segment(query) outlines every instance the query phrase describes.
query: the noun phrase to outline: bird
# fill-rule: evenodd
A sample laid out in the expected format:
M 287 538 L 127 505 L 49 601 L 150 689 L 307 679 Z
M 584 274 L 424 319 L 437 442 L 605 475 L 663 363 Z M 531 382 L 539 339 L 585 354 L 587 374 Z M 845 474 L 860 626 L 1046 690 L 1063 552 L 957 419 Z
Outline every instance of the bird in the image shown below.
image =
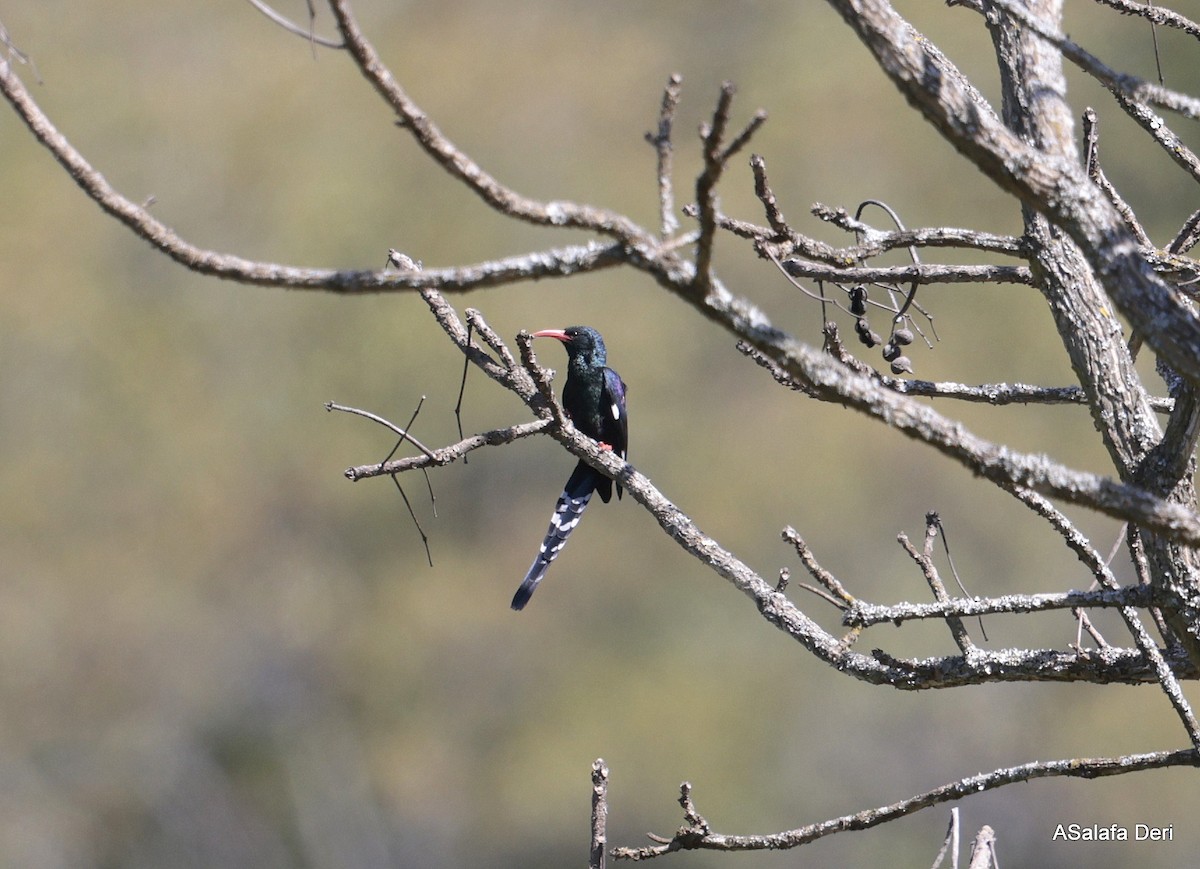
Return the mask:
M 562 342 L 568 355 L 567 378 L 562 391 L 562 407 L 575 427 L 623 459 L 627 458 L 628 424 L 626 406 L 626 385 L 617 373 L 607 366 L 606 348 L 600 333 L 591 327 L 572 326 L 559 330 L 544 330 L 533 333 L 533 338 L 553 338 Z M 516 611 L 522 610 L 577 525 L 594 492 L 606 503 L 610 501 L 615 483 L 580 459 L 556 504 L 547 533 L 537 555 L 512 600 L 511 608 Z M 618 500 L 623 492 L 619 482 L 615 486 Z

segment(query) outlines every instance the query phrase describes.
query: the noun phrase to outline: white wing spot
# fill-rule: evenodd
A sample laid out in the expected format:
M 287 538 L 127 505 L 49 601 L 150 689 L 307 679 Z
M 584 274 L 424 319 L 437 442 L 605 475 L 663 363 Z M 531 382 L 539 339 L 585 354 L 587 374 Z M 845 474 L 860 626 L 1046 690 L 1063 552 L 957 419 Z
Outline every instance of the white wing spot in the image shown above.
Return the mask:
M 613 403 L 611 406 L 612 415 L 615 420 L 619 420 L 621 415 L 620 414 L 620 409 L 617 403 Z

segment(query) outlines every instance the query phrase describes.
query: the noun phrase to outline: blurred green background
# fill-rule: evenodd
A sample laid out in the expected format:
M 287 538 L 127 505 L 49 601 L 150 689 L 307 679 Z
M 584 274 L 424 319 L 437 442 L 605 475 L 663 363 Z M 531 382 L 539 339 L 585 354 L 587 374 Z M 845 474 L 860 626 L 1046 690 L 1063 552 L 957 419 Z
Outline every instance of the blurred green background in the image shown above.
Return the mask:
M 461 361 L 414 295 L 349 298 L 239 286 L 193 275 L 157 253 L 90 203 L 5 107 L 0 122 L 0 866 L 22 867 L 552 867 L 586 864 L 591 761 L 610 764 L 610 843 L 633 846 L 679 826 L 678 782 L 691 780 L 698 808 L 719 832 L 773 832 L 897 800 L 962 776 L 1020 762 L 1184 747 L 1187 739 L 1157 688 L 1011 685 L 912 695 L 856 683 L 821 665 L 763 621 L 748 600 L 680 552 L 632 502 L 596 505 L 529 608 L 518 616 L 507 607 L 574 460 L 545 438 L 487 451 L 435 473 L 436 519 L 417 476 L 403 480 L 431 537 L 433 569 L 390 481 L 346 482 L 343 468 L 383 458 L 392 444 L 381 428 L 322 408 L 331 399 L 402 420 L 427 396 L 415 433 L 430 445 L 451 442 Z M 752 149 L 764 155 L 785 215 L 823 239 L 847 241 L 806 216 L 812 201 L 851 208 L 867 197 L 887 200 L 911 226 L 948 224 L 1015 233 L 1020 213 L 911 113 L 833 12 L 819 2 L 360 2 L 355 11 L 401 83 L 452 139 L 504 182 L 531 196 L 592 202 L 656 223 L 653 153 L 644 142 L 669 73 L 685 76 L 676 147 L 680 206 L 698 166 L 695 132 L 725 78 L 738 83 L 735 119 L 771 112 Z M 245 3 L 16 1 L 0 17 L 42 78 L 20 70 L 43 108 L 113 184 L 196 244 L 257 260 L 330 267 L 379 268 L 391 246 L 439 267 L 584 240 L 501 220 L 430 166 L 343 57 L 282 32 Z M 778 532 L 791 523 L 855 594 L 882 602 L 928 599 L 928 589 L 894 541 L 901 530 L 919 540 L 926 510 L 941 512 L 959 571 L 973 594 L 1067 590 L 1090 582 L 1073 557 L 1022 508 L 932 453 L 859 416 L 785 392 L 734 350 L 730 339 L 637 273 L 611 270 L 593 277 L 485 291 L 452 300 L 479 308 L 501 334 L 584 322 L 600 329 L 630 390 L 632 461 L 716 538 L 766 575 L 797 565 Z M 1005 865 L 1175 867 L 1197 848 L 1195 771 L 1182 770 L 1091 782 L 1036 782 L 961 802 L 965 835 L 992 824 Z M 917 377 L 1066 384 L 1071 376 L 1037 293 L 1029 288 L 951 286 L 922 291 L 942 342 L 913 354 Z M 1196 205 L 1196 193 L 1093 84 L 1072 77 L 1074 105 L 1098 108 L 1104 166 L 1162 246 Z M 832 837 L 797 852 L 750 856 L 672 855 L 663 866 L 930 865 L 949 819 L 944 806 L 870 832 Z M 1085 410 L 941 406 L 980 433 L 1090 470 L 1108 470 Z M 820 311 L 729 237 L 718 253 L 723 276 L 789 330 L 818 343 Z M 995 98 L 991 45 L 976 14 L 915 1 L 901 8 Z M 1153 75 L 1152 35 L 1143 23 L 1070 3 L 1070 33 L 1125 71 Z M 1086 845 L 1050 841 L 1056 823 L 1176 825 L 1172 844 Z M 1065 647 L 1076 631 L 1067 614 L 987 623 L 991 646 Z M 524 408 L 476 374 L 467 383 L 465 425 L 474 431 L 526 420 Z M 900 654 L 952 653 L 944 627 L 875 628 L 859 644 Z M 1196 43 L 1159 31 L 1168 85 L 1199 91 Z M 721 188 L 726 212 L 760 221 L 744 160 Z M 1116 523 L 1073 512 L 1102 551 L 1116 540 Z M 796 590 L 800 605 L 836 630 L 830 608 Z M 1099 619 L 1111 642 L 1129 645 L 1120 625 Z M 303 21 L 305 4 L 286 0 L 279 11 Z M 562 370 L 564 355 L 551 345 L 542 360 Z

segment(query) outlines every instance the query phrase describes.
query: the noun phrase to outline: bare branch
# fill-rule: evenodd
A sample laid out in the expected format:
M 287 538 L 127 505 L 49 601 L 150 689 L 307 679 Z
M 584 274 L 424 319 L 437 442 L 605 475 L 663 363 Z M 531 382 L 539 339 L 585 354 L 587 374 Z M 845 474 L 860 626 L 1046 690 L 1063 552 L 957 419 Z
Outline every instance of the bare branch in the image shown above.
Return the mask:
M 875 625 L 916 620 L 941 619 L 1003 614 L 1020 614 L 1079 608 L 1149 607 L 1156 602 L 1156 595 L 1147 587 L 1139 585 L 1094 591 L 1075 591 L 1026 595 L 1020 594 L 1005 595 L 997 598 L 951 598 L 931 603 L 904 603 L 889 605 L 872 604 L 855 597 L 843 617 L 843 624 L 849 627 L 869 627 Z
M 464 457 L 471 451 L 485 447 L 505 445 L 530 436 L 546 432 L 550 425 L 550 420 L 539 420 L 488 431 L 469 436 L 456 443 L 434 450 L 429 456 L 423 455 L 391 461 L 381 465 L 377 463 L 357 466 L 346 469 L 344 474 L 351 482 L 368 478 L 401 473 L 412 470 L 444 466 Z
M 654 146 L 657 156 L 657 174 L 660 209 L 660 238 L 665 240 L 680 227 L 675 214 L 673 180 L 673 147 L 672 134 L 675 117 L 682 89 L 682 77 L 677 73 L 671 75 L 665 88 L 662 101 L 657 132 L 653 134 L 647 132 L 645 136 L 647 142 Z
M 1151 104 L 1176 112 L 1190 119 L 1200 118 L 1200 100 L 1129 74 L 1117 72 L 1065 36 L 1055 28 L 1028 14 L 1024 9 L 1005 0 L 988 0 L 992 5 L 1004 10 L 1005 14 L 1059 49 L 1062 55 L 1113 92 L 1135 102 Z
M 950 227 L 927 227 L 912 229 L 880 230 L 850 215 L 844 208 L 836 208 L 816 202 L 811 208 L 812 215 L 856 235 L 858 239 L 854 247 L 842 249 L 838 256 L 864 259 L 899 247 L 941 247 L 969 249 L 1024 257 L 1027 253 L 1025 243 L 1018 237 L 996 234 L 970 229 Z
M 1174 11 L 1154 3 L 1139 3 L 1132 0 L 1096 0 L 1098 2 L 1108 6 L 1124 14 L 1138 15 L 1148 20 L 1153 24 L 1171 27 L 1182 31 L 1200 40 L 1200 25 Z
M 839 267 L 795 258 L 783 260 L 783 265 L 793 277 L 852 283 L 892 283 L 913 282 L 917 284 L 944 283 L 948 284 L 969 283 L 977 284 L 1006 283 L 1032 285 L 1034 281 L 1028 266 L 916 264 L 899 266 L 861 267 Z
M 952 854 L 952 866 L 957 869 L 957 857 L 959 849 L 959 807 L 953 807 L 950 812 L 950 820 L 943 843 L 930 869 L 939 869 L 947 852 Z
M 1153 669 L 1159 683 L 1181 720 L 1194 747 L 1200 750 L 1200 726 L 1186 699 L 1173 669 L 1146 630 L 1134 606 L 1120 606 L 1119 611 L 1131 633 L 1138 648 Z M 1090 566 L 1097 581 L 1103 588 L 1114 592 L 1119 586 L 1108 565 L 1065 516 L 1037 494 L 1020 489 L 1010 489 L 1011 493 L 1049 522 L 1084 563 Z M 1171 603 L 1172 611 L 1180 606 L 1179 600 Z M 1143 587 L 1156 587 L 1144 583 Z
M 1182 254 L 1191 249 L 1200 239 L 1200 210 L 1196 210 L 1185 222 L 1170 244 L 1167 249 L 1169 254 Z
M 0 89 L 31 131 L 91 199 L 128 228 L 175 261 L 196 272 L 255 285 L 349 293 L 372 292 L 437 288 L 446 291 L 463 291 L 545 277 L 562 277 L 616 265 L 623 258 L 623 246 L 593 243 L 527 254 L 459 268 L 395 272 L 306 268 L 254 261 L 199 247 L 188 242 L 156 218 L 147 209 L 119 193 L 55 127 L 36 104 L 9 64 L 0 62 Z
M 755 347 L 790 377 L 809 388 L 818 397 L 856 409 L 913 438 L 922 441 L 993 482 L 1021 486 L 1122 519 L 1139 523 L 1168 537 L 1190 543 L 1200 543 L 1200 517 L 1184 506 L 1162 500 L 1145 490 L 1088 473 L 1070 470 L 1041 455 L 1022 455 L 971 434 L 960 423 L 949 420 L 928 407 L 895 392 L 794 340 L 758 342 Z
M 524 369 L 517 365 L 510 352 L 504 349 L 501 363 L 497 362 L 471 341 L 469 330 L 463 325 L 454 309 L 436 290 L 426 289 L 420 292 L 438 323 L 459 349 L 490 378 L 514 392 L 528 404 L 534 398 L 535 388 L 532 380 Z M 473 326 L 493 346 L 505 346 L 494 331 L 483 322 L 477 311 L 468 312 Z
M 794 528 L 788 526 L 783 529 L 782 536 L 784 540 L 792 545 L 797 555 L 806 569 L 815 580 L 825 587 L 843 609 L 847 607 L 853 608 L 857 606 L 859 601 L 847 592 L 843 585 L 828 571 L 821 567 L 805 541 L 801 538 Z
M 848 354 L 833 353 L 838 360 L 862 374 L 874 377 L 879 383 L 901 394 L 917 397 L 950 399 L 1001 406 L 1016 404 L 1086 404 L 1087 396 L 1078 386 L 1046 387 L 1020 383 L 1007 383 L 970 385 L 952 382 L 935 382 L 916 379 L 893 378 L 878 372 Z M 791 389 L 811 393 L 805 385 L 791 377 L 766 356 L 745 342 L 738 342 L 737 349 L 770 372 L 777 382 Z M 1158 412 L 1169 412 L 1173 406 L 1173 399 L 1152 397 L 1151 404 Z M 826 323 L 824 331 L 828 338 L 832 336 L 835 348 L 842 347 L 835 322 Z
M 1088 106 L 1083 115 L 1084 132 L 1086 148 L 1085 163 L 1089 175 L 1105 193 L 1121 215 L 1126 225 L 1144 247 L 1152 248 L 1152 242 L 1136 217 L 1131 206 L 1126 202 L 1106 176 L 1099 164 L 1099 137 L 1097 116 L 1095 110 Z
M 1200 383 L 1200 319 L 1187 310 L 1138 252 L 1136 242 L 1116 211 L 1078 165 L 1037 150 L 1007 128 L 983 98 L 951 62 L 883 0 L 829 0 L 876 58 L 881 68 L 946 139 L 1005 190 L 1009 190 L 1061 227 L 1079 246 L 1118 309 L 1145 338 L 1183 376 Z
M 606 864 L 607 828 L 607 817 L 608 813 L 607 792 L 609 770 L 603 759 L 598 759 L 592 763 L 592 788 L 591 843 L 589 857 L 589 869 L 605 869 Z
M 830 635 L 787 600 L 785 596 L 699 528 L 631 465 L 581 434 L 563 417 L 554 415 L 555 402 L 547 387 L 522 381 L 504 368 L 494 376 L 519 394 L 543 419 L 520 429 L 523 435 L 544 430 L 579 458 L 621 484 L 635 501 L 648 510 L 667 534 L 688 552 L 752 598 L 765 618 L 798 641 L 814 655 L 856 678 L 906 689 L 956 686 L 980 681 L 1045 680 L 1141 681 L 1148 677 L 1144 657 L 1119 650 L 1107 650 L 1103 656 L 1042 651 L 973 652 L 961 658 L 942 658 L 911 661 L 894 658 L 878 651 L 869 656 L 853 652 L 846 643 Z M 346 474 L 353 479 L 421 467 L 452 460 L 473 446 L 463 441 L 445 451 L 434 451 L 434 460 L 423 455 L 381 467 L 353 469 Z M 451 310 L 433 291 L 425 291 L 434 312 L 464 352 L 479 352 L 465 342 L 465 331 Z M 528 336 L 519 336 L 524 365 L 540 379 L 543 375 L 532 358 Z M 516 427 L 500 432 L 497 442 L 507 442 L 517 435 Z M 852 600 L 837 583 L 827 585 L 839 599 Z M 487 356 L 484 364 L 497 367 Z
M 665 844 L 640 848 L 617 848 L 612 852 L 616 859 L 645 860 L 682 850 L 746 851 L 791 849 L 835 833 L 868 829 L 930 807 L 1021 782 L 1060 777 L 1090 779 L 1120 775 L 1146 770 L 1200 765 L 1200 752 L 1190 749 L 1103 758 L 1073 758 L 1002 768 L 961 779 L 895 803 L 831 819 L 784 832 L 766 835 L 728 835 L 713 832 L 707 825 L 699 826 L 689 821 Z
M 1043 387 L 1019 383 L 982 384 L 974 386 L 950 382 L 934 382 L 912 379 L 906 380 L 880 377 L 900 393 L 916 397 L 945 398 L 1001 406 L 1013 404 L 1085 404 L 1088 398 L 1081 388 L 1075 386 L 1057 387 Z M 1158 412 L 1169 412 L 1173 405 L 1173 399 L 1152 397 L 1151 404 Z
M 558 428 L 567 428 L 572 426 L 570 419 L 554 395 L 551 379 L 552 372 L 539 366 L 532 348 L 532 336 L 523 330 L 517 337 L 522 366 L 530 375 L 544 406 Z
M 735 88 L 731 82 L 724 82 L 711 121 L 702 126 L 701 132 L 704 168 L 696 180 L 696 203 L 694 209 L 685 209 L 685 213 L 695 216 L 698 220 L 700 233 L 696 248 L 695 293 L 702 296 L 707 293 L 714 280 L 711 267 L 718 212 L 716 189 L 730 158 L 743 148 L 755 132 L 766 120 L 766 113 L 760 110 L 740 133 L 727 145 L 725 139 Z
M 755 181 L 755 194 L 762 204 L 764 209 L 765 215 L 774 234 L 769 238 L 788 239 L 792 238 L 794 234 L 780 211 L 777 200 L 766 176 L 766 168 L 765 161 L 760 155 L 752 155 L 750 163 Z M 764 231 L 760 236 L 764 240 L 768 240 L 768 234 Z
M 491 207 L 504 215 L 539 225 L 590 230 L 626 243 L 653 246 L 653 239 L 626 217 L 604 209 L 564 201 L 540 202 L 521 195 L 499 182 L 451 142 L 400 86 L 358 26 L 350 10 L 348 0 L 330 0 L 331 8 L 350 54 L 362 74 L 397 115 L 399 125 L 410 132 L 419 146 L 447 172 L 465 184 Z
M 979 831 L 972 843 L 970 858 L 968 869 L 989 869 L 993 867 L 998 869 L 999 863 L 996 854 L 996 839 L 994 830 L 990 826 L 984 825 Z
M 931 527 L 927 527 L 927 541 L 924 552 L 918 551 L 903 532 L 897 536 L 897 540 L 905 551 L 920 568 L 938 603 L 944 605 L 950 602 L 950 598 L 931 559 Z M 970 657 L 977 648 L 967 633 L 960 617 L 956 615 L 946 615 L 945 621 L 956 644 L 965 657 Z
M 1153 138 L 1163 152 L 1196 181 L 1200 183 L 1200 160 L 1193 151 L 1166 123 L 1163 118 L 1144 104 L 1117 93 L 1115 97 L 1119 106 Z

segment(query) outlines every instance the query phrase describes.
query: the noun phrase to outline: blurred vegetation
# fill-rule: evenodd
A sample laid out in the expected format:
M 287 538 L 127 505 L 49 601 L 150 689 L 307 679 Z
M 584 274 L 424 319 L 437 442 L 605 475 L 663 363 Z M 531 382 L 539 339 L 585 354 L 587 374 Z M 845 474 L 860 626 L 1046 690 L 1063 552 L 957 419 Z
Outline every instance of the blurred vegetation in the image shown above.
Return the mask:
M 391 482 L 346 483 L 343 468 L 381 458 L 392 446 L 381 428 L 322 409 L 331 398 L 401 420 L 427 395 L 416 433 L 429 444 L 451 441 L 460 362 L 415 296 L 340 298 L 231 285 L 187 273 L 103 216 L 5 109 L 0 116 L 0 587 L 0 865 L 25 867 L 560 866 L 586 862 L 590 761 L 602 755 L 612 768 L 610 843 L 631 845 L 678 827 L 677 783 L 692 780 L 697 806 L 721 832 L 769 832 L 884 803 L 977 771 L 1032 760 L 1177 748 L 1185 737 L 1156 688 L 1014 685 L 915 696 L 857 684 L 820 665 L 765 624 L 743 597 L 680 553 L 632 503 L 595 507 L 526 613 L 507 609 L 573 460 L 542 438 L 486 452 L 435 474 L 436 519 L 415 476 L 404 481 L 432 537 L 432 570 Z M 680 205 L 698 165 L 694 134 L 725 78 L 739 83 L 736 118 L 764 106 L 772 117 L 756 139 L 786 215 L 832 241 L 845 240 L 801 217 L 814 200 L 851 208 L 867 196 L 888 201 L 911 226 L 947 224 L 1016 232 L 1020 213 L 910 112 L 838 18 L 820 2 L 358 2 L 359 18 L 404 87 L 454 140 L 501 180 L 532 196 L 597 202 L 653 225 L 656 210 L 650 130 L 668 73 L 685 76 L 676 147 Z M 244 3 L 8 2 L 2 20 L 43 79 L 23 70 L 44 110 L 112 182 L 195 243 L 251 258 L 304 265 L 380 267 L 390 246 L 435 265 L 460 264 L 566 242 L 569 237 L 499 219 L 423 159 L 345 59 L 282 32 Z M 637 274 L 616 272 L 479 293 L 453 301 L 478 307 L 502 334 L 582 322 L 600 328 L 630 389 L 631 460 L 710 533 L 767 575 L 795 562 L 777 534 L 791 523 L 856 594 L 885 602 L 929 595 L 893 539 L 900 530 L 919 538 L 926 510 L 941 512 L 959 569 L 973 594 L 1070 589 L 1089 580 L 1072 557 L 1012 500 L 862 417 L 781 391 L 719 332 Z M 964 827 L 995 826 L 1006 866 L 1177 866 L 1200 804 L 1192 772 L 1175 771 L 1095 782 L 1041 782 L 964 801 Z M 913 359 L 922 378 L 1066 384 L 1071 372 L 1033 289 L 933 287 L 921 295 L 943 340 Z M 1098 90 L 1076 79 L 1076 105 L 1098 107 L 1104 167 L 1162 244 L 1196 205 L 1171 168 Z M 939 809 L 872 832 L 830 838 L 797 854 L 672 856 L 679 866 L 929 865 L 948 821 Z M 946 408 L 983 435 L 1101 472 L 1106 459 L 1083 409 Z M 796 333 L 819 342 L 819 311 L 731 238 L 719 247 L 724 277 Z M 901 10 L 994 95 L 990 45 L 974 13 L 910 1 Z M 1077 4 L 1067 19 L 1073 37 L 1127 71 L 1153 75 L 1152 37 L 1143 24 Z M 1057 822 L 1177 824 L 1174 844 L 1069 846 L 1050 841 Z M 1065 645 L 1075 628 L 1066 615 L 987 624 L 995 644 Z M 523 420 L 522 407 L 475 376 L 467 384 L 466 426 L 485 429 Z M 862 641 L 901 653 L 942 654 L 952 647 L 944 630 L 880 628 Z M 1196 92 L 1195 44 L 1159 31 L 1168 85 Z M 759 220 L 746 168 L 722 188 L 727 213 Z M 1081 513 L 1079 524 L 1106 552 L 1116 524 Z M 302 2 L 278 7 L 302 21 Z M 816 598 L 806 608 L 834 624 Z

